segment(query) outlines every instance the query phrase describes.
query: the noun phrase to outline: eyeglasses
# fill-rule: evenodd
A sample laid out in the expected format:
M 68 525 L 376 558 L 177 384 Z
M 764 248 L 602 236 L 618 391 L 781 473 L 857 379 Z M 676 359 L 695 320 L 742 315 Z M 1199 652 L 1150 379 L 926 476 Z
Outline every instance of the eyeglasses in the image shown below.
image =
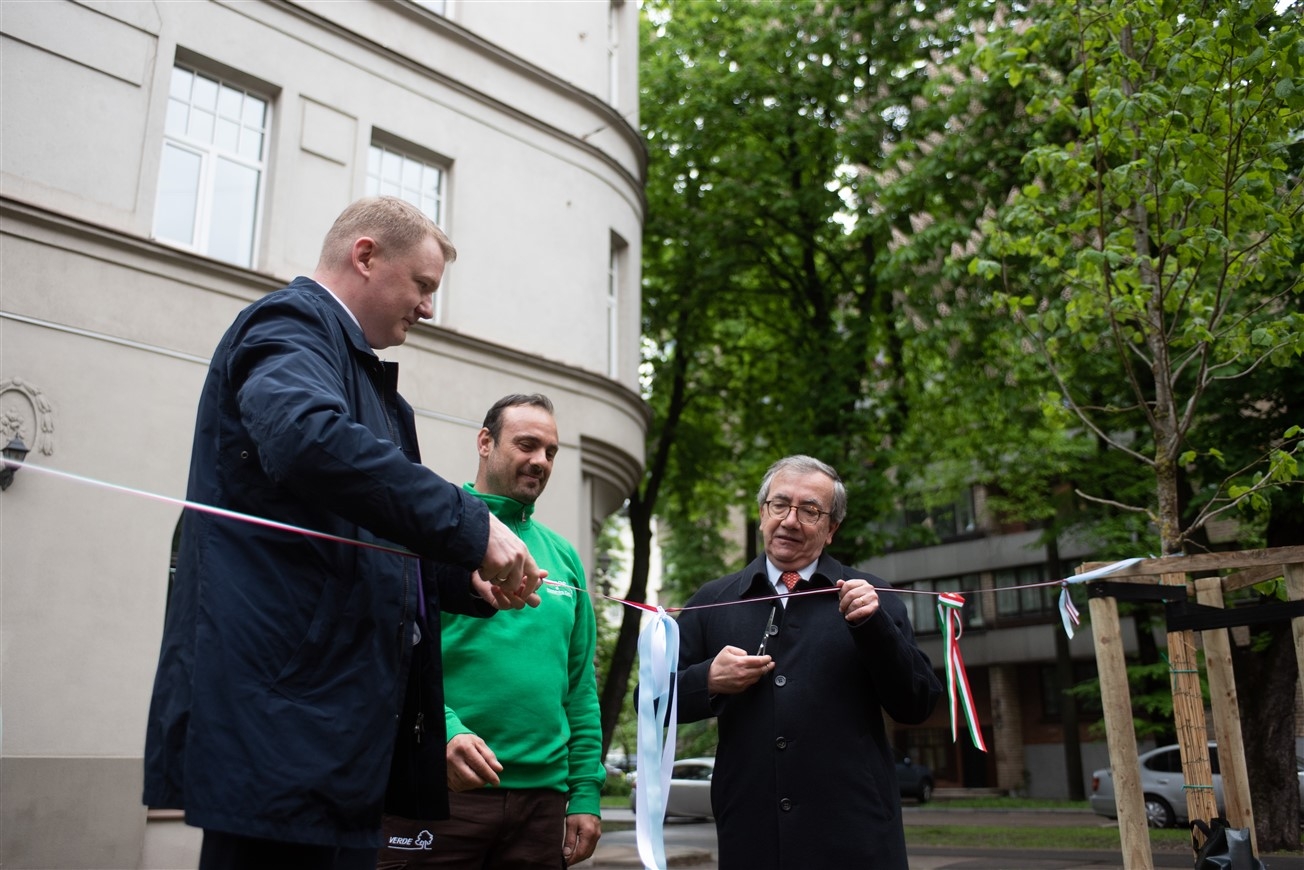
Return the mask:
M 796 509 L 798 521 L 806 525 L 813 525 L 818 523 L 825 514 L 830 513 L 808 504 L 795 505 L 783 500 L 771 499 L 763 503 L 771 518 L 784 521 L 792 511 Z

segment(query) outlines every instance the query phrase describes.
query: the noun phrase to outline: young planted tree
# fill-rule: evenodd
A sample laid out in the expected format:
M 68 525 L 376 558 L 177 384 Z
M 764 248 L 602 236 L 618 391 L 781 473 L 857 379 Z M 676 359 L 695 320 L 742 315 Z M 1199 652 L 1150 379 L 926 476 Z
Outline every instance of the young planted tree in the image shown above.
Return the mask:
M 1028 152 L 1038 178 L 1016 195 L 990 227 L 988 254 L 971 260 L 974 273 L 1003 282 L 1002 300 L 1024 325 L 1058 383 L 1066 406 L 1095 437 L 1152 470 L 1155 496 L 1150 504 L 1124 505 L 1099 493 L 1081 495 L 1145 513 L 1156 528 L 1163 554 L 1178 554 L 1207 522 L 1297 473 L 1298 432 L 1288 427 L 1251 469 L 1236 469 L 1217 482 L 1194 516 L 1183 516 L 1180 477 L 1185 466 L 1219 449 L 1199 436 L 1204 400 L 1215 384 L 1247 377 L 1261 368 L 1289 366 L 1304 353 L 1304 329 L 1295 243 L 1304 230 L 1304 189 L 1287 156 L 1304 123 L 1304 77 L 1300 77 L 1304 37 L 1266 1 L 1225 4 L 1132 1 L 1046 6 L 1044 18 L 990 46 L 992 74 L 1039 77 L 1045 96 L 1031 111 L 1074 120 L 1079 135 L 1069 143 L 1049 143 Z M 1066 28 L 1076 40 L 1078 62 L 1068 77 L 1043 74 L 1037 48 Z M 1120 390 L 1102 397 L 1086 392 L 1098 379 L 1078 380 L 1078 367 L 1103 358 L 1117 366 Z M 1140 430 L 1149 436 L 1139 443 L 1129 439 Z
M 1299 138 L 1304 125 L 1304 45 L 1298 4 L 1276 8 L 1267 0 L 1215 4 L 1153 0 L 1035 5 L 1029 24 L 992 41 L 987 52 L 992 75 L 1036 80 L 1043 95 L 1028 111 L 1077 127 L 1069 142 L 1046 142 L 1026 155 L 1036 179 L 1019 191 L 988 226 L 985 248 L 969 265 L 975 274 L 1001 282 L 996 298 L 1012 313 L 1058 385 L 1064 406 L 1098 441 L 1151 471 L 1153 485 L 1144 500 L 1081 488 L 1081 497 L 1147 518 L 1165 556 L 1201 547 L 1209 521 L 1242 507 L 1267 508 L 1280 486 L 1298 481 L 1301 410 L 1280 404 L 1290 390 L 1237 391 L 1237 385 L 1292 382 L 1304 345 L 1299 253 L 1304 224 Z M 1295 772 L 1280 762 L 1293 757 L 1293 727 L 1270 727 L 1246 743 L 1252 782 L 1273 783 L 1273 800 L 1258 802 L 1260 848 L 1298 847 Z M 1294 698 L 1294 668 L 1265 669 L 1259 695 Z M 1045 45 L 1073 43 L 1076 62 L 1067 76 L 1041 62 Z M 1254 435 L 1233 445 L 1218 442 L 1228 415 L 1259 422 Z M 1275 718 L 1294 721 L 1289 702 Z

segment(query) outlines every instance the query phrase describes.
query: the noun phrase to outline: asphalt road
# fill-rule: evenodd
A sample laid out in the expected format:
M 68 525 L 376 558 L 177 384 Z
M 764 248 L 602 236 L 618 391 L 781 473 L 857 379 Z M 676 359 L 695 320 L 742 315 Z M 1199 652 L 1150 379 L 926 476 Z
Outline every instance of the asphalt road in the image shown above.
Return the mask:
M 914 847 L 909 850 L 909 870 L 1124 870 L 1121 854 L 1100 851 L 1001 849 L 940 847 Z M 934 804 L 925 809 L 908 805 L 902 809 L 905 825 L 922 824 L 990 825 L 994 827 L 1032 826 L 1045 827 L 1080 827 L 1086 824 L 1115 824 L 1086 811 L 987 811 L 938 809 Z M 675 821 L 667 823 L 665 837 L 667 867 L 689 867 L 713 870 L 717 867 L 714 823 Z M 578 870 L 611 870 L 642 867 L 637 850 L 634 829 L 610 830 L 604 833 L 594 857 L 576 866 Z M 1193 860 L 1189 852 L 1153 852 L 1154 868 L 1192 868 Z M 1271 856 L 1265 863 L 1269 870 L 1304 870 L 1304 858 Z M 632 824 L 633 814 L 626 810 L 603 809 L 605 822 Z

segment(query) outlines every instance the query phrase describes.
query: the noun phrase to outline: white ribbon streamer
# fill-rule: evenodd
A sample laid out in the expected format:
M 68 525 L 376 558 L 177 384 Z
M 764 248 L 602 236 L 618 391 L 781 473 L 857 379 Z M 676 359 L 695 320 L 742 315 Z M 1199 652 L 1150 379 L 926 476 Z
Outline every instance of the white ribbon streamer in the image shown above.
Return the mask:
M 1061 580 L 1062 587 L 1059 602 L 1059 609 L 1064 630 L 1071 640 L 1075 635 L 1074 626 L 1079 624 L 1079 614 L 1071 598 L 1067 584 L 1087 582 L 1127 568 L 1143 560 L 1143 557 L 1134 557 L 1115 562 L 1085 573 Z
M 674 685 L 678 668 L 679 635 L 677 622 L 658 606 L 654 618 L 646 624 L 639 636 L 638 649 L 640 659 L 637 734 L 637 766 L 636 839 L 640 859 L 648 870 L 664 870 L 666 866 L 663 825 L 675 754 L 677 713 L 677 692 Z

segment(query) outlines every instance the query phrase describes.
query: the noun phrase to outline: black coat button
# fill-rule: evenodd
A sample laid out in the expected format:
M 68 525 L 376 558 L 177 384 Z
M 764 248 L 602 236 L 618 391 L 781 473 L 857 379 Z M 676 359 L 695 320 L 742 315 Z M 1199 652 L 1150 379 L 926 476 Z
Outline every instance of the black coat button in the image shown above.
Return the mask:
M 782 811 L 787 812 L 791 810 L 792 806 L 792 802 L 789 798 L 784 798 L 780 800 L 779 806 Z
M 775 741 L 775 745 L 777 749 L 781 750 L 785 749 L 787 745 L 787 740 L 783 737 L 778 737 Z
M 777 675 L 774 679 L 775 685 L 781 687 L 785 685 L 787 681 L 786 676 L 782 675 Z

